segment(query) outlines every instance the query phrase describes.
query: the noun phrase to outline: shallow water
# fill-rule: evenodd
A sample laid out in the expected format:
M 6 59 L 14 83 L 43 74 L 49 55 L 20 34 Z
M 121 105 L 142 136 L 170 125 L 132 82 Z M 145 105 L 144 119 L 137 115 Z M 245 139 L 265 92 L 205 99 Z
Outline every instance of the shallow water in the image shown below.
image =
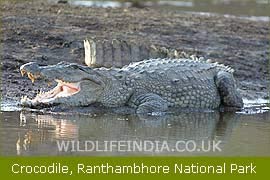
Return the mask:
M 253 20 L 258 20 L 269 21 L 269 16 L 270 8 L 268 0 L 208 0 L 174 0 L 170 1 L 154 0 L 150 0 L 146 1 L 139 1 L 141 6 L 152 8 L 156 8 L 168 10 L 172 10 L 181 12 L 185 11 L 186 12 L 196 12 L 202 15 L 221 14 L 239 16 Z M 132 2 L 136 1 L 128 0 L 124 1 L 120 0 L 67 0 L 70 5 L 78 6 L 99 7 L 111 7 L 115 8 L 120 7 L 129 7 L 133 5 Z M 56 2 L 56 0 L 50 0 L 48 1 Z
M 239 113 L 199 112 L 170 114 L 159 116 L 147 116 L 104 114 L 81 115 L 79 114 L 41 114 L 37 112 L 11 111 L 1 111 L 1 139 L 0 144 L 2 155 L 9 155 L 28 156 L 37 155 L 66 155 L 70 156 L 81 155 L 89 155 L 94 156 L 105 155 L 163 155 L 186 156 L 206 155 L 239 156 L 247 156 L 251 155 L 260 156 L 270 156 L 270 123 L 269 112 L 255 113 Z M 221 151 L 217 149 L 207 149 L 212 146 L 208 142 L 220 142 L 218 146 Z M 70 143 L 66 150 L 59 150 L 58 145 L 62 143 Z M 135 143 L 139 144 L 141 148 L 132 148 Z M 168 148 L 162 148 L 162 143 L 167 144 Z M 177 144 L 177 142 L 184 142 L 185 144 Z M 196 150 L 189 152 L 195 146 Z M 122 146 L 115 142 L 122 142 Z M 190 148 L 185 148 L 187 143 Z M 72 140 L 75 144 L 72 148 Z M 109 145 L 110 142 L 115 145 Z

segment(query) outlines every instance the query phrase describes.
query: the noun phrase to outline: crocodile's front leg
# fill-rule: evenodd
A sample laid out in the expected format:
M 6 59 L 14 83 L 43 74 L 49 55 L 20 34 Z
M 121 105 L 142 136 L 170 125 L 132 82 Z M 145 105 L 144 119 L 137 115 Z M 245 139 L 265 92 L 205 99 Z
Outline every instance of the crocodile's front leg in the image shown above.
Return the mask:
M 155 112 L 162 112 L 167 111 L 168 107 L 168 106 L 167 102 L 158 95 L 157 94 L 149 93 L 144 93 L 146 94 L 137 95 L 139 96 L 134 96 L 132 102 L 131 101 L 132 105 L 130 106 L 134 106 L 137 108 L 136 111 L 137 114 L 145 114 Z

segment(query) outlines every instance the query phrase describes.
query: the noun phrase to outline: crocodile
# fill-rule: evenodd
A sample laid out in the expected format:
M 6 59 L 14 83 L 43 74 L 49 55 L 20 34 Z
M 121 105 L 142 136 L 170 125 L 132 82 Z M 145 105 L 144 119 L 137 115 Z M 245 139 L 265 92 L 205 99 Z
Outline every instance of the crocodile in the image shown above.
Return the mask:
M 37 94 L 35 98 L 31 99 L 25 96 L 21 100 L 21 105 L 30 107 L 63 105 L 71 107 L 78 106 L 89 106 L 96 103 L 100 104 L 105 107 L 128 107 L 135 109 L 136 113 L 141 113 L 164 112 L 172 108 L 180 109 L 184 108 L 197 109 L 217 109 L 220 107 L 226 107 L 239 109 L 243 107 L 243 101 L 241 95 L 237 89 L 236 81 L 233 76 L 233 69 L 225 65 L 206 61 L 197 58 L 193 59 L 182 58 L 178 59 L 150 59 L 132 63 L 121 68 L 91 67 L 81 65 L 74 63 L 61 62 L 55 65 L 41 66 L 35 62 L 31 62 L 23 65 L 20 68 L 22 75 L 26 74 L 33 82 L 38 79 L 56 81 L 57 85 L 50 91 Z

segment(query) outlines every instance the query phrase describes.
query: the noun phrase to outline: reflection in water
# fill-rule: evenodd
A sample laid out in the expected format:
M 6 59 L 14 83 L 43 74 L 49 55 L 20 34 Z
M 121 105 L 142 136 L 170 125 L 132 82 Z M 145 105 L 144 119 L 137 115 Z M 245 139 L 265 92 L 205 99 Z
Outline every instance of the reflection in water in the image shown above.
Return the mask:
M 254 121 L 254 116 L 231 113 L 221 113 L 217 112 L 205 113 L 200 112 L 173 114 L 162 116 L 142 116 L 126 115 L 122 116 L 111 114 L 107 114 L 95 116 L 79 115 L 43 115 L 26 112 L 2 112 L 1 142 L 2 152 L 5 155 L 88 155 L 178 155 L 233 155 L 237 154 L 244 155 L 269 155 L 270 121 L 266 118 L 268 113 L 256 115 L 258 125 Z M 106 141 L 153 141 L 167 142 L 170 148 L 175 147 L 176 142 L 182 140 L 193 140 L 200 149 L 202 141 L 213 141 L 222 140 L 221 144 L 222 152 L 170 152 L 166 151 L 162 152 L 120 152 L 114 149 L 110 152 L 101 152 L 97 151 L 79 152 L 74 151 L 70 148 L 65 152 L 60 152 L 57 147 L 57 141 L 72 140 L 81 142 L 88 141 L 98 141 L 101 148 L 104 148 Z M 255 137 L 254 141 L 245 141 L 251 138 L 247 136 Z M 242 134 L 248 127 L 249 133 Z M 247 126 L 249 122 L 254 126 Z M 247 148 L 249 144 L 251 148 Z

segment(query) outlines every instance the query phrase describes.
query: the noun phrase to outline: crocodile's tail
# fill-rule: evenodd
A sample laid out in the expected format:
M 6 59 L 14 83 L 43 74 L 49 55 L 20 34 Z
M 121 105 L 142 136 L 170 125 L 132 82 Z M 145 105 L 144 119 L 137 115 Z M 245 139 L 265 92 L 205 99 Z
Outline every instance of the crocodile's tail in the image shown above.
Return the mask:
M 152 45 L 141 44 L 137 42 L 121 40 L 122 39 L 114 39 L 110 40 L 106 39 L 98 40 L 94 38 L 84 40 L 85 54 L 85 62 L 88 66 L 99 67 L 122 67 L 131 63 L 138 62 L 147 59 L 159 59 L 157 58 L 166 59 L 191 59 L 195 61 L 205 62 L 206 63 L 210 63 L 217 67 L 219 71 L 220 70 L 232 73 L 235 71 L 232 68 L 216 62 L 212 62 L 212 60 L 201 57 L 197 57 L 196 55 L 190 55 L 183 51 L 182 52 L 178 50 L 169 48 Z

